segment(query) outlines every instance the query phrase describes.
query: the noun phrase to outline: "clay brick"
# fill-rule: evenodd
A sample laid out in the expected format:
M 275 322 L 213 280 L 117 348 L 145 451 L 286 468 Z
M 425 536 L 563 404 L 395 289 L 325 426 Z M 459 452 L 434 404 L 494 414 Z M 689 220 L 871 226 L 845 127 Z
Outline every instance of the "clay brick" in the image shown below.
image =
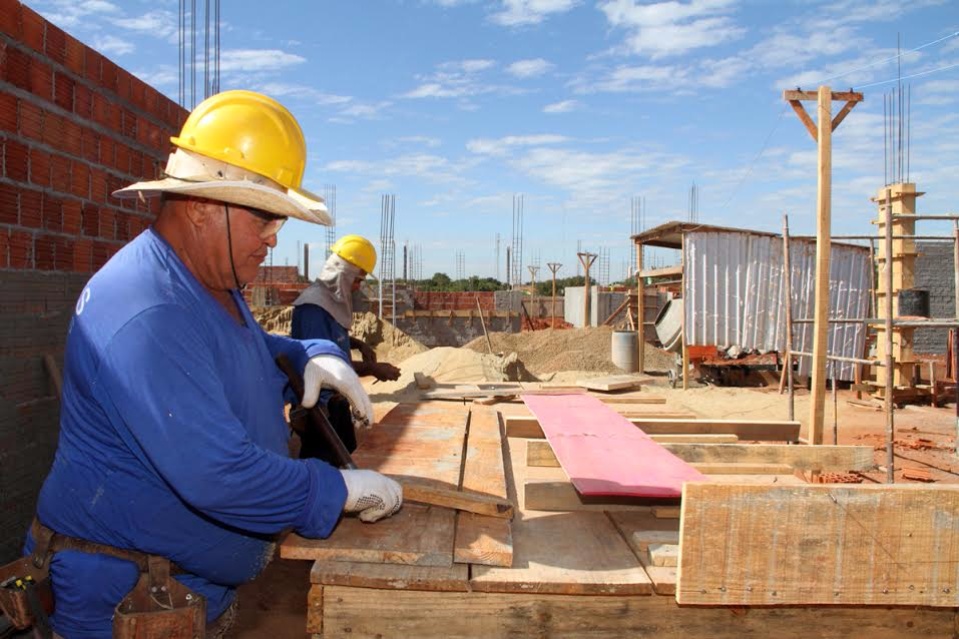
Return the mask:
M 75 241 L 74 245 L 72 270 L 78 272 L 90 272 L 92 269 L 93 241 L 84 239 Z
M 100 208 L 99 225 L 97 236 L 106 239 L 111 240 L 115 239 L 116 233 L 115 225 L 116 221 L 116 214 L 113 210 L 106 207 Z
M 73 72 L 82 78 L 84 73 L 85 61 L 85 46 L 75 38 L 65 33 L 65 59 L 64 64 Z
M 69 193 L 71 185 L 71 160 L 63 155 L 51 154 L 50 159 L 51 170 L 50 175 L 50 184 L 53 189 L 62 193 Z
M 102 58 L 101 65 L 101 69 L 100 86 L 115 93 L 117 90 L 117 80 L 118 68 L 116 64 L 106 58 Z
M 82 83 L 75 83 L 74 94 L 74 112 L 80 117 L 86 120 L 90 119 L 92 115 L 92 107 L 93 99 L 92 92 Z
M 71 167 L 71 187 L 70 192 L 77 196 L 85 199 L 89 198 L 90 190 L 90 171 L 88 166 L 82 161 L 73 161 Z
M 44 46 L 44 34 L 46 22 L 41 16 L 25 5 L 22 8 L 21 18 L 22 30 L 22 42 L 31 48 L 38 52 L 43 52 Z
M 35 57 L 31 62 L 29 71 L 30 81 L 30 85 L 29 90 L 36 95 L 48 101 L 53 101 L 53 71 L 52 66 Z
M 107 183 L 106 174 L 103 170 L 91 167 L 90 173 L 91 187 L 90 199 L 99 204 L 107 202 Z
M 61 142 L 64 135 L 64 120 L 61 116 L 49 111 L 45 111 L 43 119 L 42 141 L 49 146 L 59 149 L 61 148 Z
M 63 135 L 60 143 L 59 148 L 72 155 L 77 156 L 81 156 L 81 136 L 82 130 L 79 124 L 68 118 L 63 118 Z
M 62 204 L 62 231 L 71 235 L 79 235 L 81 230 L 82 210 L 82 205 L 79 200 L 71 199 L 65 199 Z
M 88 128 L 84 128 L 81 133 L 81 157 L 91 163 L 101 163 L 100 150 L 100 136 L 93 130 Z
M 9 235 L 8 231 L 4 229 L 0 229 L 0 269 L 4 269 L 9 267 Z
M 74 103 L 75 81 L 66 74 L 61 72 L 54 72 L 54 102 L 63 109 L 70 111 L 74 111 Z
M 116 75 L 117 80 L 116 93 L 123 101 L 131 101 L 131 89 L 132 75 L 124 69 L 118 67 Z
M 113 174 L 107 173 L 107 202 L 113 205 L 117 205 L 117 200 L 112 197 L 112 193 L 119 189 L 121 189 L 129 183 L 125 179 Z
M 20 189 L 20 209 L 19 224 L 24 227 L 37 228 L 42 228 L 42 195 L 41 191 L 29 189 Z
M 63 199 L 45 192 L 42 201 L 42 220 L 44 228 L 53 231 L 62 231 L 62 209 Z
M 89 203 L 84 203 L 81 209 L 81 228 L 83 236 L 96 237 L 99 226 L 99 207 Z
M 30 71 L 32 60 L 31 56 L 27 53 L 15 47 L 6 47 L 5 53 L 4 78 L 16 87 L 29 91 L 31 86 L 30 79 Z
M 44 111 L 34 103 L 27 101 L 19 100 L 19 130 L 22 137 L 38 140 L 43 140 L 43 131 Z
M 42 150 L 35 148 L 30 148 L 30 183 L 38 186 L 45 187 L 50 185 L 50 157 L 48 153 Z
M 139 151 L 132 151 L 130 159 L 130 165 L 129 174 L 137 178 L 142 177 L 146 179 L 150 179 L 159 174 L 152 170 L 149 160 L 145 161 L 144 154 Z
M 0 31 L 9 35 L 15 40 L 19 40 L 22 36 L 21 17 L 21 3 L 17 0 L 0 0 Z
M 35 239 L 34 246 L 34 258 L 35 268 L 42 270 L 54 270 L 55 266 L 55 245 L 54 238 L 49 235 L 40 235 Z
M 66 35 L 64 31 L 52 23 L 48 22 L 46 26 L 45 49 L 47 56 L 61 64 L 65 64 L 66 60 Z
M 115 213 L 115 219 L 116 239 L 125 242 L 129 241 L 130 237 L 129 221 L 131 216 L 129 213 L 119 211 Z
M 19 223 L 18 217 L 19 213 L 19 191 L 17 187 L 13 185 L 4 183 L 0 183 L 0 223 L 15 225 Z
M 10 268 L 28 269 L 33 267 L 33 252 L 34 238 L 32 234 L 21 231 L 11 230 L 9 240 L 9 264 Z
M 141 110 L 148 111 L 148 100 L 147 96 L 150 90 L 144 82 L 135 76 L 131 76 L 130 87 L 130 99 L 134 106 Z
M 106 242 L 95 242 L 93 246 L 92 267 L 94 271 L 98 270 L 107 262 L 114 252 L 111 245 Z
M 17 132 L 18 108 L 18 100 L 11 94 L 5 92 L 0 94 L 0 131 Z
M 137 136 L 138 124 L 136 115 L 131 111 L 127 109 L 121 109 L 122 115 L 120 133 L 124 136 L 135 140 Z
M 112 165 L 119 171 L 126 174 L 130 173 L 131 155 L 131 149 L 125 144 L 121 142 L 116 142 L 114 146 L 115 157 Z
M 29 175 L 29 150 L 26 145 L 16 140 L 8 139 L 3 142 L 4 158 L 4 175 L 13 181 L 23 183 L 28 181 Z
M 72 270 L 74 257 L 74 247 L 75 243 L 72 239 L 61 236 L 54 238 L 55 253 L 54 254 L 54 269 L 60 271 L 67 271 Z
M 101 70 L 102 56 L 95 50 L 89 47 L 85 47 L 85 52 L 84 77 L 96 84 L 99 84 L 101 76 Z

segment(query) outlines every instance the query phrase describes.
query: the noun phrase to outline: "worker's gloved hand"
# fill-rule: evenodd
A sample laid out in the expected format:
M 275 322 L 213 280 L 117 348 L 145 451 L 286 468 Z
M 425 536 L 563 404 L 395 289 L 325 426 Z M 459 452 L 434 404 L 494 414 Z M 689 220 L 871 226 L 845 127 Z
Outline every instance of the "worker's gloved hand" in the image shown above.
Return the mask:
M 401 372 L 399 368 L 391 364 L 384 362 L 373 364 L 370 369 L 372 375 L 379 381 L 390 381 L 398 379 Z
M 358 513 L 358 517 L 363 521 L 370 523 L 395 514 L 400 508 L 402 504 L 402 488 L 399 483 L 388 477 L 372 470 L 341 470 L 347 491 L 347 498 L 343 510 L 347 513 Z
M 353 368 L 338 357 L 331 355 L 320 355 L 309 359 L 304 372 L 304 391 L 301 404 L 307 408 L 313 407 L 318 400 L 321 388 L 331 388 L 345 396 L 351 404 L 357 426 L 366 427 L 372 424 L 373 416 L 372 404 Z

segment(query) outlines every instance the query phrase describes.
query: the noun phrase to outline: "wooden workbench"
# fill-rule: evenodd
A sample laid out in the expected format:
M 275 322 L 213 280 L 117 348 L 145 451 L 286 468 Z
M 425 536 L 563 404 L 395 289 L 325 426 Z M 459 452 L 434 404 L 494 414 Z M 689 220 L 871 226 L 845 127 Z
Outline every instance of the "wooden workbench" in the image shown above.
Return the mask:
M 679 606 L 675 601 L 676 568 L 642 565 L 649 562 L 642 536 L 656 530 L 667 536 L 678 534 L 679 520 L 654 518 L 650 508 L 613 509 L 585 508 L 567 512 L 536 512 L 525 507 L 522 487 L 528 480 L 557 479 L 561 469 L 526 467 L 526 439 L 510 438 L 504 447 L 506 486 L 518 509 L 507 541 L 494 530 L 491 547 L 502 551 L 499 557 L 450 560 L 459 542 L 453 513 L 444 509 L 408 505 L 395 524 L 404 531 L 419 531 L 398 543 L 414 550 L 404 555 L 398 546 L 377 549 L 369 536 L 382 524 L 341 526 L 327 542 L 309 542 L 325 558 L 314 562 L 308 599 L 307 630 L 317 639 L 373 637 L 602 637 L 653 636 L 658 638 L 823 637 L 850 638 L 953 637 L 957 621 L 955 608 L 852 606 Z M 413 446 L 413 430 L 420 427 L 430 440 L 431 454 L 418 457 L 423 463 L 446 469 L 450 458 L 436 449 L 437 426 L 445 420 L 450 432 L 462 428 L 464 407 L 430 402 L 427 413 L 430 426 L 417 425 L 417 409 L 406 408 L 408 429 L 391 433 Z M 365 561 L 394 563 L 364 563 L 349 560 L 359 554 L 338 554 L 345 546 L 361 552 L 365 543 L 373 550 Z M 280 549 L 289 557 L 304 549 L 300 539 Z M 499 564 L 508 550 L 512 567 L 483 564 Z M 482 543 L 486 536 L 473 528 L 474 542 Z M 365 456 L 369 468 L 376 455 Z

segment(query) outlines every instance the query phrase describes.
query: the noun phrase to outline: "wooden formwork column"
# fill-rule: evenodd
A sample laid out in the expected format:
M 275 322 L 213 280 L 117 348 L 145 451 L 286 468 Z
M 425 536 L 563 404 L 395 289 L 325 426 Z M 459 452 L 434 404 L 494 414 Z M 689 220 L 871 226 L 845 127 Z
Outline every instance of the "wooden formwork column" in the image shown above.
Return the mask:
M 915 216 L 916 197 L 923 194 L 917 192 L 914 183 L 900 183 L 882 188 L 874 199 L 878 207 L 877 230 L 880 238 L 884 237 L 886 230 L 884 210 L 886 206 L 891 206 L 892 222 L 892 292 L 887 290 L 886 278 L 878 278 L 876 294 L 880 301 L 877 307 L 878 319 L 885 319 L 887 313 L 885 299 L 887 294 L 892 296 L 893 318 L 900 316 L 897 292 L 914 288 L 915 282 L 915 264 L 917 253 L 914 239 L 902 237 L 915 235 L 915 220 L 908 217 Z M 916 363 L 913 347 L 914 328 L 893 327 L 892 354 L 894 363 L 892 370 L 894 388 L 910 387 L 916 371 Z M 877 334 L 877 359 L 885 362 L 886 348 L 885 326 L 881 324 L 876 326 Z M 876 367 L 877 397 L 883 397 L 887 373 L 886 367 Z M 885 242 L 878 242 L 877 267 L 883 270 L 887 258 Z

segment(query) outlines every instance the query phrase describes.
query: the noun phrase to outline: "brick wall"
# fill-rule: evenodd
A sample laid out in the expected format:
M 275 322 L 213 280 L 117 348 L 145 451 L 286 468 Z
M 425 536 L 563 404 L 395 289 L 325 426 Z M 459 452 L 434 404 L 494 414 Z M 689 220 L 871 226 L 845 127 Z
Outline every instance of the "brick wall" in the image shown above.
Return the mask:
M 59 406 L 42 357 L 51 354 L 61 369 L 65 334 L 77 296 L 90 275 L 152 222 L 155 212 L 150 205 L 131 200 L 121 202 L 109 196 L 112 191 L 136 180 L 157 177 L 169 151 L 169 136 L 177 132 L 186 114 L 177 104 L 15 0 L 0 0 L 0 291 L 0 509 L 0 562 L 16 554 L 33 510 L 36 494 L 50 464 L 57 437 Z
M 954 292 L 955 288 L 953 263 L 954 259 L 954 248 L 951 242 L 917 242 L 918 256 L 915 269 L 915 288 L 929 290 L 931 316 L 937 318 L 946 318 L 955 317 L 955 301 Z M 942 354 L 946 353 L 947 329 L 917 329 L 914 334 L 914 349 L 917 354 Z

